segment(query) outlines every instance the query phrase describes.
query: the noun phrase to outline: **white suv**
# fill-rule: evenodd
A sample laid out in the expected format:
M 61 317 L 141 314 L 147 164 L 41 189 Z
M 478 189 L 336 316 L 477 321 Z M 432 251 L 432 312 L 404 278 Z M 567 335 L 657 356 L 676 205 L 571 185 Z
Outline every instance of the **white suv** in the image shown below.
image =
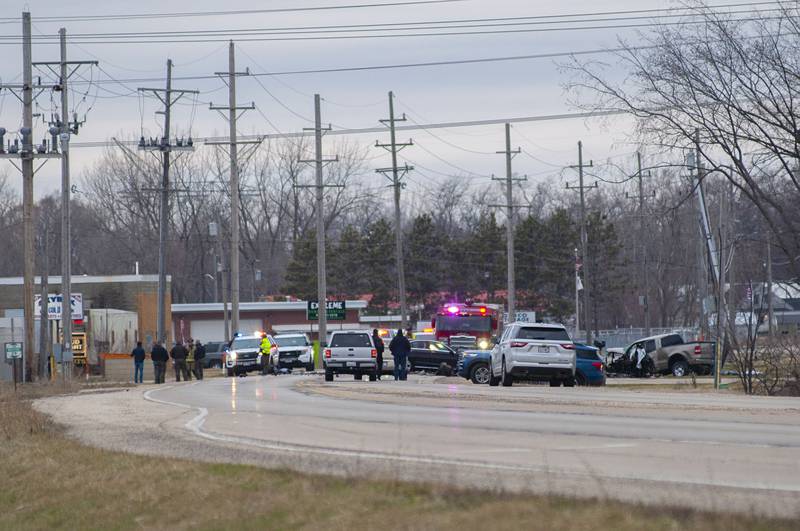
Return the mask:
M 331 334 L 330 339 L 324 353 L 325 381 L 333 381 L 335 374 L 353 374 L 356 380 L 360 380 L 364 374 L 368 375 L 370 381 L 375 381 L 377 377 L 377 353 L 369 331 L 336 331 Z
M 518 322 L 507 325 L 498 343 L 491 352 L 489 385 L 511 386 L 515 380 L 544 380 L 556 387 L 562 384 L 571 387 L 575 385 L 576 355 L 575 346 L 564 326 L 555 324 L 533 323 L 522 323 Z

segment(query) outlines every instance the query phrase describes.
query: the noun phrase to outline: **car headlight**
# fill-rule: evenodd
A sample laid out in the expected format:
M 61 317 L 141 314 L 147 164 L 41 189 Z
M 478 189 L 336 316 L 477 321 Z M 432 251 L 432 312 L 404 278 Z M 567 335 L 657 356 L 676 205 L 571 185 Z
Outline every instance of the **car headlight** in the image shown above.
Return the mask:
M 488 340 L 486 339 L 480 339 L 478 342 L 478 346 L 481 350 L 485 350 L 489 348 L 490 344 Z
M 238 356 L 236 351 L 230 351 L 228 355 L 232 361 L 235 361 L 237 359 L 237 355 Z

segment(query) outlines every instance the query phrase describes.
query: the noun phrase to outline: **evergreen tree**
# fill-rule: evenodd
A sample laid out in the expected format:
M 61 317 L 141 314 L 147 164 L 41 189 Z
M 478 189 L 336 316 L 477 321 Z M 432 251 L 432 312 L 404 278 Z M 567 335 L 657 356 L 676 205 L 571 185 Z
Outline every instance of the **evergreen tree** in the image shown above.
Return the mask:
M 287 294 L 305 300 L 317 300 L 317 271 L 316 248 L 316 234 L 314 230 L 309 230 L 296 241 L 289 264 L 287 266 L 285 281 L 285 290 Z
M 467 245 L 465 251 L 466 259 L 463 266 L 470 272 L 468 285 L 465 290 L 474 295 L 482 292 L 486 292 L 490 302 L 495 298 L 495 293 L 499 290 L 505 289 L 507 284 L 506 269 L 506 238 L 505 229 L 497 223 L 495 215 L 492 213 L 481 219 L 467 240 Z
M 385 311 L 392 296 L 397 294 L 397 288 L 395 260 L 395 247 L 394 232 L 391 224 L 385 218 L 380 218 L 367 225 L 364 234 L 364 266 L 367 272 L 365 279 L 367 289 L 373 296 L 369 307 L 378 311 Z
M 423 303 L 427 306 L 436 304 L 430 300 L 431 295 L 442 289 L 445 253 L 442 239 L 429 214 L 421 214 L 414 219 L 410 231 L 406 237 L 406 243 L 404 247 L 406 286 L 410 301 L 414 303 Z
M 368 257 L 366 240 L 359 228 L 353 225 L 348 225 L 343 230 L 334 251 L 328 255 L 329 271 L 328 283 L 330 287 L 330 293 L 343 297 L 355 298 L 361 296 L 368 291 L 367 279 L 370 273 L 370 269 L 367 263 Z

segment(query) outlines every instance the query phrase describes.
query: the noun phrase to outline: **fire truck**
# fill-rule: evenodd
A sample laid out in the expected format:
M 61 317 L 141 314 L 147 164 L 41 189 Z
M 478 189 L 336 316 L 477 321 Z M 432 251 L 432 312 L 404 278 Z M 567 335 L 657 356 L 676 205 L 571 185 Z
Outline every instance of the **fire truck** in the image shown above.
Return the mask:
M 439 307 L 436 315 L 432 320 L 432 325 L 437 340 L 447 343 L 454 349 L 469 348 L 489 349 L 492 345 L 492 339 L 497 333 L 499 324 L 500 306 L 492 304 L 476 304 L 468 302 L 464 303 L 448 303 Z

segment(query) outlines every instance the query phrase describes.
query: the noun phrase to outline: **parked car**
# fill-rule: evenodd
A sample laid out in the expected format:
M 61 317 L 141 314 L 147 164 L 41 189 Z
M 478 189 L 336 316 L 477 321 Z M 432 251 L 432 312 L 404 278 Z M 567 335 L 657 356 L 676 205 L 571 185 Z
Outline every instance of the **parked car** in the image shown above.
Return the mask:
M 295 368 L 303 368 L 307 371 L 314 371 L 314 358 L 313 345 L 308 336 L 304 333 L 285 333 L 275 335 L 275 340 L 277 344 L 277 350 L 271 361 L 273 370 L 278 371 L 285 369 L 291 370 Z
M 491 351 L 485 350 L 468 350 L 462 352 L 460 355 L 457 368 L 457 374 L 466 379 L 471 380 L 473 384 L 489 384 L 489 366 L 491 355 Z
M 698 374 L 711 374 L 714 362 L 715 342 L 685 342 L 680 334 L 663 334 L 638 340 L 634 342 L 623 350 L 615 349 L 608 349 L 607 364 L 608 372 L 618 374 L 632 374 L 635 366 L 632 362 L 636 346 L 640 343 L 644 343 L 644 349 L 652 365 L 652 372 L 659 374 L 671 374 L 677 377 L 687 376 L 691 370 Z
M 571 387 L 575 385 L 576 360 L 575 346 L 564 326 L 557 324 L 515 322 L 507 325 L 497 344 L 491 351 L 489 385 L 494 386 L 500 385 L 511 386 L 515 380 L 540 380 L 549 381 L 550 385 L 555 387 L 563 385 Z
M 578 386 L 602 386 L 606 384 L 606 376 L 603 362 L 600 356 L 598 348 L 579 343 L 575 343 L 576 353 L 576 364 L 575 381 Z
M 225 353 L 225 359 L 224 368 L 227 376 L 244 375 L 252 371 L 260 371 L 263 375 L 268 371 L 269 365 L 269 358 L 263 359 L 260 347 L 264 335 L 259 334 L 247 336 L 238 336 L 234 338 Z M 267 336 L 273 346 L 271 350 L 270 357 L 277 351 L 276 341 L 271 336 Z
M 323 359 L 326 381 L 333 381 L 335 374 L 353 374 L 356 380 L 361 380 L 365 373 L 369 376 L 370 381 L 375 381 L 377 377 L 377 351 L 372 341 L 372 337 L 368 331 L 356 330 L 352 331 L 334 331 L 331 335 Z
M 223 364 L 223 360 L 226 344 L 224 341 L 212 341 L 204 344 L 206 348 L 206 355 L 203 361 L 204 368 L 222 368 Z
M 440 341 L 432 340 L 411 340 L 411 350 L 408 361 L 411 372 L 422 369 L 435 370 L 439 370 L 443 363 L 452 371 L 456 369 L 458 362 L 458 353 L 449 346 Z

